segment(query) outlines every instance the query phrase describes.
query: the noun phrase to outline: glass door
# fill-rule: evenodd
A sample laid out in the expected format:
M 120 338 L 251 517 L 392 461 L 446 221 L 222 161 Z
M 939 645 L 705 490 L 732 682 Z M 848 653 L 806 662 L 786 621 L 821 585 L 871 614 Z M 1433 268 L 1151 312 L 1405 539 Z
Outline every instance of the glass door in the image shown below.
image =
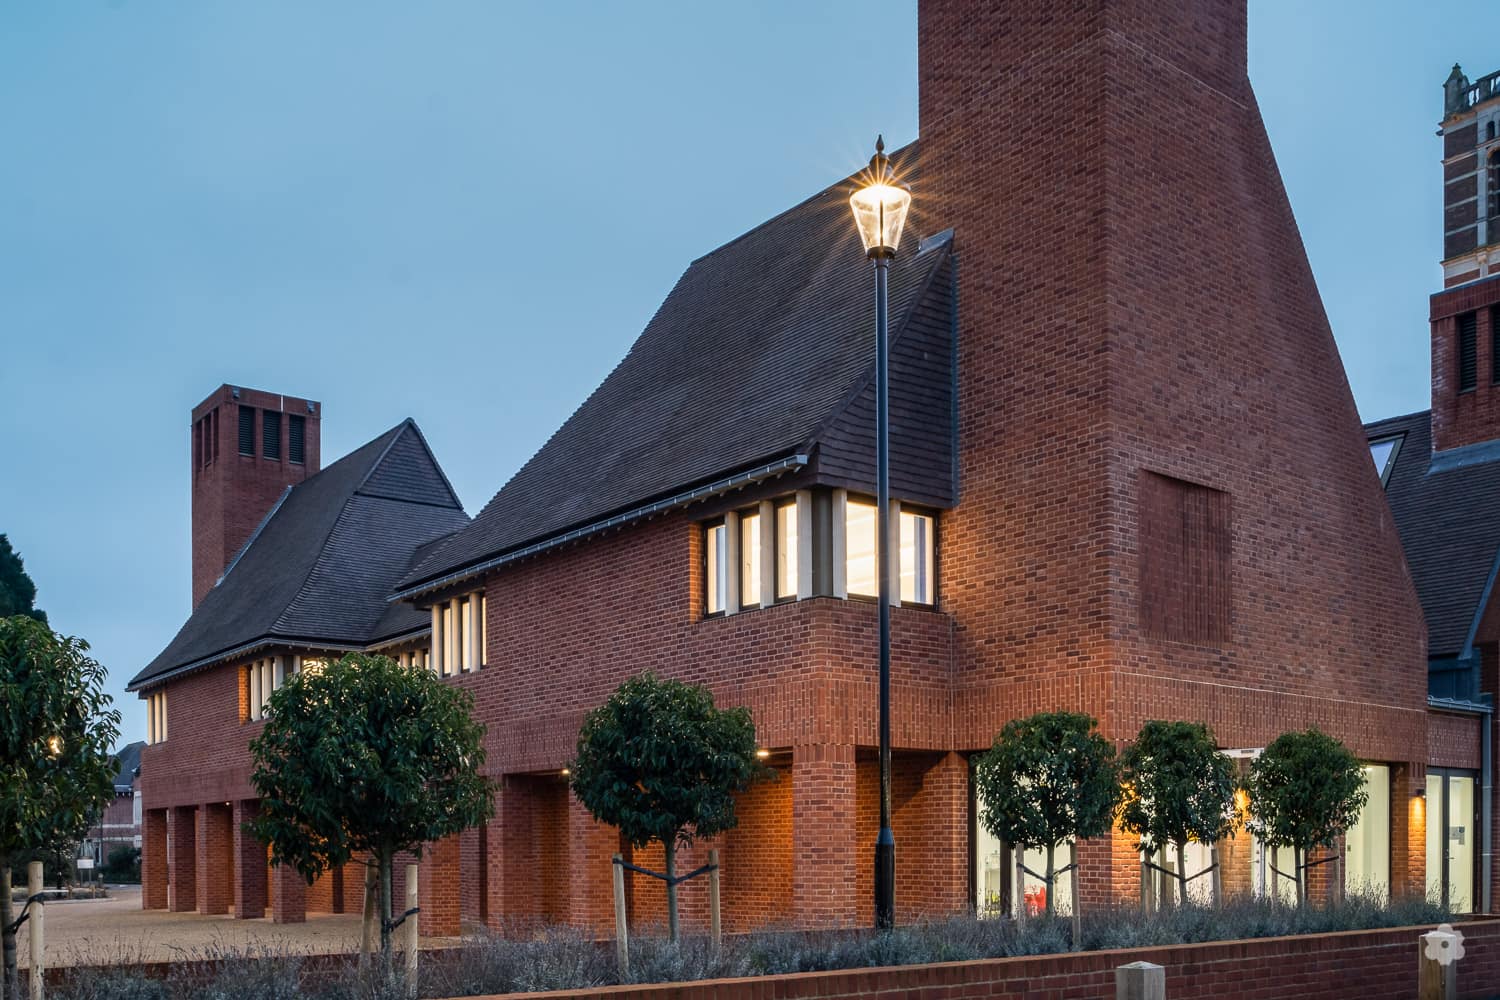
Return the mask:
M 1476 808 L 1476 779 L 1472 772 L 1461 772 L 1429 768 L 1426 784 L 1427 879 L 1429 896 L 1458 913 L 1472 912 L 1475 904 L 1477 815 Z

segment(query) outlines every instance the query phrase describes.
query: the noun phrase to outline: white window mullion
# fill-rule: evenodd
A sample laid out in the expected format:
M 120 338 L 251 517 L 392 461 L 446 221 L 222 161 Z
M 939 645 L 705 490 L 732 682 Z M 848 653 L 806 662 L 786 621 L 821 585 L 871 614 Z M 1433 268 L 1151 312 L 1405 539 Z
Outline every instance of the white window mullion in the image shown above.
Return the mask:
M 813 505 L 811 491 L 799 489 L 796 494 L 797 547 L 797 598 L 803 599 L 811 596 L 813 591 Z
M 762 608 L 767 608 L 774 604 L 776 599 L 777 572 L 776 557 L 776 507 L 770 500 L 759 502 L 759 552 L 752 554 L 752 558 L 758 558 L 760 567 L 760 586 L 757 598 Z
M 434 603 L 431 608 L 432 621 L 431 630 L 429 665 L 433 672 L 441 674 L 442 652 L 442 604 Z
M 899 500 L 891 499 L 889 503 L 889 518 L 887 528 L 887 536 L 882 542 L 888 554 L 887 561 L 887 569 L 889 602 L 892 607 L 899 607 L 901 603 L 901 508 Z M 877 575 L 878 569 L 879 553 L 877 549 Z
M 732 512 L 725 515 L 725 526 L 724 563 L 727 570 L 724 574 L 724 610 L 727 615 L 739 612 L 741 606 L 740 583 L 740 516 Z
M 478 670 L 482 662 L 481 628 L 482 610 L 482 596 L 478 593 L 469 594 L 467 605 L 465 638 L 466 644 L 466 668 L 472 671 Z

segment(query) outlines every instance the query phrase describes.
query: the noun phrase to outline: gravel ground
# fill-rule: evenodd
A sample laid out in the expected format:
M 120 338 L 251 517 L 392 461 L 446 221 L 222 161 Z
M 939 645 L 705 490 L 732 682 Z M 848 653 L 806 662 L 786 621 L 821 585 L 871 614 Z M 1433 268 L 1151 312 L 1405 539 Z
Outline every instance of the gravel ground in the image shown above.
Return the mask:
M 192 958 L 208 946 L 219 945 L 235 948 L 256 946 L 307 953 L 330 953 L 358 951 L 361 921 L 358 914 L 327 915 L 311 914 L 304 924 L 273 924 L 268 918 L 241 921 L 229 916 L 209 916 L 142 909 L 139 886 L 111 888 L 109 898 L 59 901 L 46 904 L 45 927 L 48 966 L 163 961 Z M 21 966 L 29 965 L 29 927 L 23 925 L 18 942 Z M 423 947 L 450 945 L 456 938 L 423 939 Z

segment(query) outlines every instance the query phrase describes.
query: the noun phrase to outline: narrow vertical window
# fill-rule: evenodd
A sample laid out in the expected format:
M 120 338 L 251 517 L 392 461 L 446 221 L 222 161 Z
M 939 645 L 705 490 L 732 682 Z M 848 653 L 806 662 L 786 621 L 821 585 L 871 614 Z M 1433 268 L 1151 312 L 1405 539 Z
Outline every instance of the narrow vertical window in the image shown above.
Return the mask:
M 294 464 L 305 464 L 305 417 L 294 414 L 288 417 L 288 461 Z
M 211 464 L 216 460 L 219 450 L 219 434 L 218 425 L 219 410 L 216 406 L 209 414 L 210 422 L 208 426 L 209 441 L 208 460 Z
M 241 455 L 254 457 L 255 452 L 255 410 L 251 407 L 242 405 L 238 409 L 238 450 Z
M 740 516 L 740 590 L 742 607 L 759 607 L 761 581 L 761 519 L 758 512 L 750 512 Z
M 206 454 L 204 446 L 204 426 L 207 418 L 195 422 L 193 429 L 193 449 L 195 466 L 202 467 L 206 465 Z
M 851 595 L 878 596 L 876 560 L 877 509 L 874 504 L 851 499 L 846 503 L 845 528 L 846 592 Z
M 1477 379 L 1477 314 L 1471 312 L 1459 316 L 1457 321 L 1458 391 L 1464 392 L 1476 389 Z
M 933 545 L 933 519 L 930 515 L 902 510 L 900 517 L 900 550 L 899 554 L 900 598 L 901 602 L 930 605 L 934 603 Z
M 705 606 L 707 615 L 720 614 L 725 611 L 728 586 L 727 569 L 727 533 L 725 524 L 721 522 L 706 526 L 705 533 L 706 595 Z
M 267 410 L 262 412 L 262 454 L 265 458 L 279 460 L 281 456 L 281 413 Z
M 798 597 L 798 510 L 796 502 L 792 500 L 777 505 L 775 530 L 776 546 L 776 586 L 775 591 L 777 599 L 789 599 Z
M 473 613 L 474 599 L 470 598 L 457 602 L 461 612 L 461 640 L 462 644 L 461 657 L 462 669 L 466 672 L 474 670 L 477 666 L 473 658 L 473 639 L 475 622 Z

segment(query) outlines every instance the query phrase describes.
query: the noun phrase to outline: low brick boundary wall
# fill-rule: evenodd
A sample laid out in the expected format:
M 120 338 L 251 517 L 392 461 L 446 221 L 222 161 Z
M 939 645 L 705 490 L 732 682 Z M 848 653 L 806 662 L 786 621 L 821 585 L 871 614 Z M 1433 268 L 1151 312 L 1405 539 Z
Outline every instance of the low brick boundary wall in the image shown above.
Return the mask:
M 1312 997 L 1334 1000 L 1411 1000 L 1417 993 L 1417 937 L 1431 926 L 1412 927 L 947 963 L 568 991 L 491 995 L 475 1000 L 573 1000 L 849 1000 L 879 995 L 882 1000 L 959 1000 L 983 997 L 992 1000 L 1113 1000 L 1115 968 L 1131 962 L 1146 961 L 1165 967 L 1167 1000 L 1294 1000 Z M 1464 935 L 1465 956 L 1458 966 L 1459 995 L 1464 1000 L 1500 1000 L 1500 918 L 1455 924 Z M 303 974 L 313 980 L 328 976 L 353 959 L 352 955 L 303 955 Z M 161 962 L 139 966 L 151 975 L 165 977 L 171 969 L 195 966 L 207 972 L 212 962 Z M 423 962 L 454 961 L 458 949 L 444 948 L 422 952 Z M 57 986 L 69 969 L 48 969 L 48 983 Z
M 982 997 L 991 1000 L 1114 1000 L 1116 967 L 1143 960 L 1166 968 L 1166 1000 L 1290 1000 L 1313 997 L 1334 1000 L 1412 1000 L 1417 994 L 1417 936 L 1432 927 L 1401 928 L 936 964 L 556 992 L 503 995 L 530 1000 L 586 998 L 601 1000 L 838 1000 L 879 996 L 883 1000 L 956 1000 Z M 1465 1000 L 1500 998 L 1500 918 L 1455 925 L 1464 934 L 1465 958 L 1459 963 L 1459 994 Z M 499 994 L 477 1000 L 498 1000 Z

